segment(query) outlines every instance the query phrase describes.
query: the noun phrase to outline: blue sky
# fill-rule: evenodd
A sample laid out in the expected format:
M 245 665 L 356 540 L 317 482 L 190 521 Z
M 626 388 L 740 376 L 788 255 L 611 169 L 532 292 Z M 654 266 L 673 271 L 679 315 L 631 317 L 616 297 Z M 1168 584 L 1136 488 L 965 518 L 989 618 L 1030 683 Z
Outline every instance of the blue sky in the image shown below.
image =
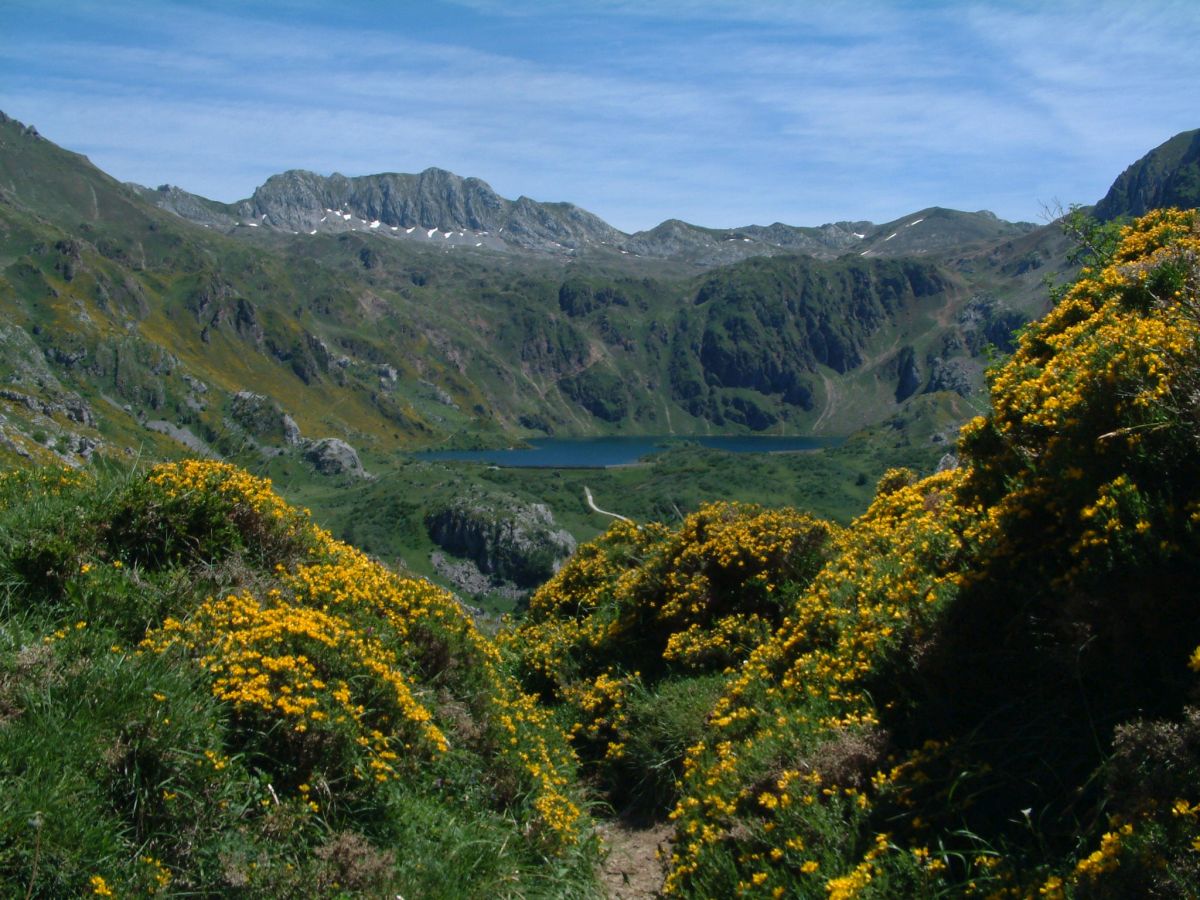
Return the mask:
M 992 210 L 1006 219 L 1041 220 L 1044 204 L 1097 201 L 1124 167 L 1178 131 L 1200 127 L 1200 2 L 1163 0 L 1067 2 L 810 2 L 774 0 L 455 0 L 224 2 L 5 0 L 0 47 L 0 108 L 119 178 L 154 186 L 167 182 L 225 202 L 246 197 L 269 175 L 292 167 L 354 175 L 440 167 L 482 178 L 503 196 L 572 201 L 629 232 L 675 217 L 707 226 L 893 219 L 929 205 Z

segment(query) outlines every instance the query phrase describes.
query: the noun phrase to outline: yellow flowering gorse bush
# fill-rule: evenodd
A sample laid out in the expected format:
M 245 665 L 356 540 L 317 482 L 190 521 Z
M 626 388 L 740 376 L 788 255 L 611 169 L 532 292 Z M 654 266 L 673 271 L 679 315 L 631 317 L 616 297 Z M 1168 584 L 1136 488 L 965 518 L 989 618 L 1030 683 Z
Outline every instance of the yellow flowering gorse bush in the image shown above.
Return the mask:
M 966 425 L 960 440 L 963 468 L 917 481 L 894 472 L 884 477 L 872 508 L 836 540 L 831 560 L 796 599 L 781 626 L 747 658 L 712 711 L 709 734 L 688 752 L 681 798 L 672 814 L 678 834 L 665 891 L 668 895 L 859 896 L 1119 896 L 1157 876 L 1164 853 L 1175 854 L 1176 883 L 1198 886 L 1200 874 L 1186 856 L 1196 838 L 1194 783 L 1173 804 L 1133 794 L 1113 775 L 1108 800 L 1094 772 L 1105 760 L 1072 717 L 1110 717 L 1092 724 L 1101 736 L 1135 704 L 1161 703 L 1164 683 L 1180 703 L 1199 621 L 1186 599 L 1200 583 L 1196 567 L 1200 493 L 1200 230 L 1195 212 L 1164 211 L 1127 226 L 1112 260 L 1084 274 L 1046 318 L 1026 329 L 1013 356 L 990 376 L 993 412 Z M 1041 828 L 1076 828 L 1083 800 L 1120 807 L 1127 816 L 1095 829 L 1076 857 L 1048 857 L 1032 836 Z M 1056 753 L 1069 793 L 1046 792 L 1046 808 L 1012 809 L 1013 780 Z M 1124 766 L 1153 766 L 1155 741 L 1178 726 L 1140 726 L 1125 734 Z M 1154 647 L 1163 664 L 1147 671 L 1141 646 Z M 1075 677 L 1075 695 L 1058 684 Z M 1069 699 L 1086 690 L 1083 708 Z
M 322 766 L 346 767 L 365 785 L 384 783 L 452 750 L 453 736 L 439 719 L 438 681 L 446 689 L 451 671 L 469 679 L 463 687 L 498 767 L 517 773 L 535 826 L 550 849 L 576 842 L 584 818 L 572 795 L 573 760 L 547 715 L 502 672 L 499 653 L 449 594 L 423 581 L 397 576 L 361 552 L 333 538 L 279 498 L 265 481 L 218 462 L 191 461 L 155 467 L 147 480 L 170 500 L 207 498 L 232 511 L 241 528 L 277 533 L 276 546 L 293 551 L 274 566 L 275 586 L 211 597 L 186 618 L 170 617 L 148 633 L 141 646 L 148 653 L 184 652 L 209 675 L 213 694 L 230 705 L 251 734 L 271 736 L 266 746 L 293 770 L 290 781 L 308 783 Z
M 781 622 L 786 602 L 781 589 L 809 579 L 819 567 L 836 527 L 792 510 L 775 510 L 729 503 L 713 503 L 686 517 L 678 528 L 617 522 L 601 538 L 581 547 L 559 573 L 532 597 L 527 617 L 500 640 L 517 657 L 527 683 L 549 701 L 564 704 L 571 712 L 573 737 L 589 756 L 612 759 L 621 756 L 628 733 L 628 703 L 631 690 L 676 673 L 718 672 L 741 662 Z
M 807 809 L 819 809 L 848 826 L 867 816 L 871 800 L 866 786 L 836 784 L 812 761 L 779 770 L 765 789 L 747 790 L 745 763 L 795 752 L 786 748 L 806 747 L 811 755 L 821 745 L 864 732 L 878 725 L 878 712 L 864 686 L 884 652 L 922 641 L 924 628 L 956 586 L 965 532 L 972 516 L 954 504 L 954 492 L 962 476 L 952 471 L 917 482 L 907 473 L 895 471 L 884 476 L 883 489 L 869 510 L 838 536 L 832 558 L 797 600 L 778 631 L 752 653 L 711 713 L 712 739 L 693 748 L 686 761 L 683 797 L 671 815 L 680 830 L 665 891 L 685 896 L 704 883 L 703 869 L 714 850 L 721 851 L 731 831 L 751 825 L 762 851 L 747 850 L 738 859 L 751 873 L 741 887 L 768 895 L 791 884 L 791 870 L 815 886 L 830 867 L 830 854 L 844 855 L 847 849 L 814 842 L 806 834 Z M 853 871 L 828 882 L 837 896 L 852 896 L 851 887 L 869 881 L 877 849 Z

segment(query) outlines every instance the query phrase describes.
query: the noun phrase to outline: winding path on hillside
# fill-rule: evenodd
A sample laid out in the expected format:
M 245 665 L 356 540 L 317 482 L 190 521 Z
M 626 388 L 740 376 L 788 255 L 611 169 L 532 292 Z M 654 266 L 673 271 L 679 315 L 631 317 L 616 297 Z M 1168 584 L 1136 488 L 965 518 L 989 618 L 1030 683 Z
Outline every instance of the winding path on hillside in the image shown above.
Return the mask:
M 601 509 L 596 505 L 591 491 L 589 487 L 584 486 L 586 502 L 589 508 L 593 511 L 597 513 L 627 522 L 633 522 L 628 517 Z

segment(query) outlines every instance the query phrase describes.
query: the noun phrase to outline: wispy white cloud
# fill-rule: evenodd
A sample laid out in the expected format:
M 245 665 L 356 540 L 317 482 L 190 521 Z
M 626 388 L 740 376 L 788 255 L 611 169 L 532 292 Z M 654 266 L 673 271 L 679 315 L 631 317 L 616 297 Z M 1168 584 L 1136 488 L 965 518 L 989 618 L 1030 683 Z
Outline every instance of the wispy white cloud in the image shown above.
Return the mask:
M 1006 217 L 1033 217 L 1043 199 L 1094 201 L 1123 166 L 1175 131 L 1198 126 L 1190 85 L 1197 83 L 1200 17 L 1185 3 L 1095 4 L 936 3 L 796 4 L 779 0 L 664 0 L 651 4 L 609 0 L 463 0 L 425 4 L 420 11 L 351 3 L 335 15 L 326 4 L 297 0 L 287 5 L 168 6 L 125 0 L 104 7 L 63 3 L 54 28 L 33 0 L 12 0 L 19 14 L 0 44 L 0 106 L 126 179 L 173 182 L 223 200 L 246 195 L 270 173 L 292 167 L 360 174 L 440 166 L 487 179 L 500 193 L 572 200 L 627 229 L 647 227 L 671 215 L 716 226 L 780 220 L 809 225 L 839 218 L 891 219 L 927 204 L 992 207 Z
M 1024 102 L 1041 113 L 1044 128 L 1080 159 L 1132 162 L 1134 158 L 1176 132 L 1200 126 L 1200 106 L 1193 101 L 1189 87 L 1200 81 L 1200 9 L 1190 2 L 1130 3 L 1099 2 L 1031 7 L 975 6 L 970 19 L 981 43 L 990 45 L 1009 62 Z

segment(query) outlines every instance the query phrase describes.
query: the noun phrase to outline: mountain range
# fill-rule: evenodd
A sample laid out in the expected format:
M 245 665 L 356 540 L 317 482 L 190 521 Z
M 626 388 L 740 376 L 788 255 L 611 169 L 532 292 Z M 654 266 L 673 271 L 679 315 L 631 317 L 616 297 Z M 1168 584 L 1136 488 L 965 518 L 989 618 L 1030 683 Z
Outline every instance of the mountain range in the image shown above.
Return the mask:
M 523 196 L 514 201 L 498 196 L 487 183 L 432 167 L 419 174 L 381 174 L 351 178 L 338 174 L 324 176 L 296 169 L 271 177 L 246 200 L 224 205 L 166 184 L 154 190 L 131 184 L 147 201 L 193 222 L 229 233 L 245 228 L 263 228 L 295 235 L 360 232 L 443 247 L 481 247 L 503 251 L 536 251 L 567 256 L 593 251 L 678 260 L 705 266 L 726 264 L 757 256 L 798 253 L 827 260 L 854 251 L 860 255 L 893 257 L 926 253 L 1023 234 L 1036 228 L 1030 223 L 1007 223 L 988 211 L 969 213 L 933 208 L 881 225 L 865 221 L 829 223 L 819 227 L 799 227 L 781 224 L 723 229 L 707 228 L 672 219 L 646 231 L 626 235 L 585 210 L 568 203 L 542 203 Z
M 883 420 L 920 397 L 974 401 L 992 348 L 1004 352 L 1014 328 L 1046 310 L 1045 280 L 1069 276 L 1068 243 L 1059 227 L 1006 222 L 989 213 L 929 208 L 881 225 L 852 220 L 815 227 L 775 225 L 713 230 L 671 219 L 648 231 L 626 235 L 573 204 L 500 198 L 485 182 L 434 169 L 416 175 L 322 176 L 295 170 L 271 177 L 246 200 L 226 205 L 175 188 L 125 185 L 0 113 L 0 456 L 70 461 L 139 448 L 154 454 L 296 453 L 341 474 L 361 471 L 345 455 L 444 444 L 506 443 L 541 435 L 748 432 L 842 434 Z M 1198 131 L 1174 137 L 1126 171 L 1096 208 L 1108 220 L 1159 203 L 1196 201 Z

